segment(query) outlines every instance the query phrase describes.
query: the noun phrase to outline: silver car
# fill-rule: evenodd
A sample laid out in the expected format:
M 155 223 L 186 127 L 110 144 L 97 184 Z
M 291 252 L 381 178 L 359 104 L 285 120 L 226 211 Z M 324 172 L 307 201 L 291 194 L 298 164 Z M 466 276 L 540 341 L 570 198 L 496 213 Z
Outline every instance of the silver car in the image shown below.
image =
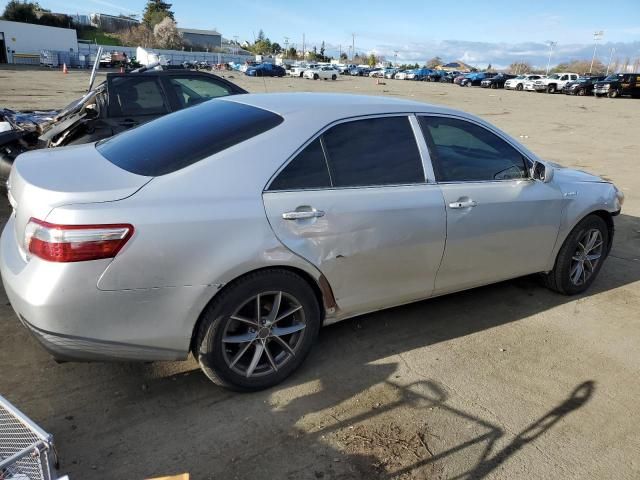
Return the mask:
M 309 352 L 320 326 L 365 313 L 538 272 L 551 289 L 569 295 L 584 291 L 594 281 L 612 245 L 613 217 L 620 212 L 624 196 L 610 183 L 592 175 L 545 162 L 509 136 L 479 118 L 448 108 L 381 97 L 303 93 L 242 95 L 213 100 L 167 116 L 95 144 L 22 154 L 13 166 L 8 185 L 13 212 L 1 235 L 0 267 L 7 294 L 20 320 L 56 358 L 67 360 L 179 360 L 193 352 L 207 376 L 218 384 L 246 390 L 270 387 L 292 374 Z

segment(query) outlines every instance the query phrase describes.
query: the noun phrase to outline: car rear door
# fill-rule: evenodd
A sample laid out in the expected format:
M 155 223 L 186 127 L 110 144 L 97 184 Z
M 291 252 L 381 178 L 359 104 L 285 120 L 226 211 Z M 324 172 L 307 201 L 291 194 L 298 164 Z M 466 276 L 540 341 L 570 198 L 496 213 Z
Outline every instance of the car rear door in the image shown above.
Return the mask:
M 414 116 L 394 115 L 353 119 L 333 125 L 303 147 L 273 178 L 263 195 L 266 213 L 276 235 L 285 246 L 317 267 L 328 279 L 342 314 L 359 313 L 428 297 L 433 290 L 436 273 L 443 253 L 446 227 L 443 197 L 437 185 L 426 180 L 422 160 L 426 153 L 424 142 L 418 143 L 415 133 L 419 127 Z
M 160 117 L 170 112 L 168 97 L 157 75 L 149 74 L 132 74 L 130 75 L 109 75 L 107 79 L 108 106 L 107 111 L 108 115 L 106 122 L 110 125 L 114 135 L 121 132 Z
M 561 192 L 551 184 L 531 180 L 528 174 L 528 162 L 516 148 L 504 139 L 480 124 L 459 117 L 433 115 L 419 117 L 429 149 L 436 178 L 443 194 L 447 213 L 447 235 L 445 251 L 436 281 L 434 293 L 441 294 L 546 270 L 558 234 L 563 204 Z

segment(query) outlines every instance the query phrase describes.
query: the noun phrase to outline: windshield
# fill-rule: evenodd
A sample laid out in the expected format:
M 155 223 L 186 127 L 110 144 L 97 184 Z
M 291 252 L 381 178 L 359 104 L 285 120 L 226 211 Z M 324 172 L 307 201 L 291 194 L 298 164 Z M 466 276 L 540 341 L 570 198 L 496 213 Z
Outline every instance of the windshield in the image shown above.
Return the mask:
M 556 74 L 554 74 L 549 77 L 547 78 L 552 79 L 559 79 L 560 77 L 560 75 Z
M 622 75 L 618 74 L 612 74 L 605 78 L 605 81 L 616 81 L 620 78 L 622 78 Z

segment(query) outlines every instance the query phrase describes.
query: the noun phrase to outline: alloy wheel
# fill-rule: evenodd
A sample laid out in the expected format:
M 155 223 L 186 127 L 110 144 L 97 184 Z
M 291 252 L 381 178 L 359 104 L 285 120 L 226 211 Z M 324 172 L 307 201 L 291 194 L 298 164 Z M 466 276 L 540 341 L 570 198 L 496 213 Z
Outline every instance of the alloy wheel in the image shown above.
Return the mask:
M 604 251 L 604 244 L 602 234 L 599 229 L 588 229 L 583 235 L 578 242 L 575 253 L 572 257 L 569 273 L 570 279 L 573 284 L 577 286 L 584 285 L 592 276 L 596 270 Z
M 302 343 L 305 334 L 306 322 L 303 308 L 300 302 L 290 294 L 281 291 L 261 293 L 247 300 L 230 316 L 223 333 L 222 340 L 223 358 L 230 369 L 247 378 L 265 376 L 276 372 L 295 357 Z

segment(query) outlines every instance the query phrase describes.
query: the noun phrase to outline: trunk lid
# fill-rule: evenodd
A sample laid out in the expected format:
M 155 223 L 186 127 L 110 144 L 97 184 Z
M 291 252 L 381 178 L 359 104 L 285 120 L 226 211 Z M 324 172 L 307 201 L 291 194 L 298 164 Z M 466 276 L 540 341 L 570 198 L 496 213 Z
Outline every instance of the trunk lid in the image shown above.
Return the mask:
M 95 203 L 121 200 L 132 195 L 150 181 L 153 177 L 142 176 L 128 172 L 113 164 L 100 155 L 93 144 L 87 144 L 65 148 L 37 150 L 20 155 L 15 162 L 7 183 L 8 195 L 16 216 L 16 236 L 21 245 L 26 225 L 32 216 L 44 221 L 52 209 L 63 205 L 83 203 Z

